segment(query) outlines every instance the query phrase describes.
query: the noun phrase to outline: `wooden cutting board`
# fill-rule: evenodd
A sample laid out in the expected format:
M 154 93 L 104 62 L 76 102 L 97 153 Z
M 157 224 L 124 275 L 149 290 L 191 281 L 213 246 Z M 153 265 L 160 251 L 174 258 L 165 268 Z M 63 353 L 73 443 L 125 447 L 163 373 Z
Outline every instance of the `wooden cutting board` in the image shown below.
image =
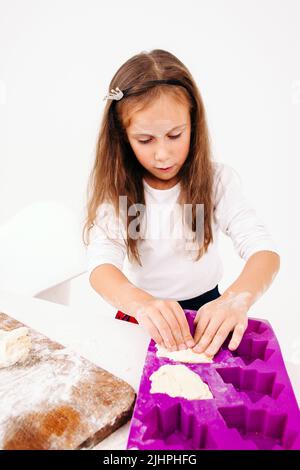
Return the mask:
M 132 414 L 136 396 L 134 389 L 124 381 L 80 356 L 71 350 L 53 341 L 36 331 L 28 327 L 32 345 L 29 355 L 24 362 L 0 369 L 0 448 L 5 450 L 18 449 L 79 449 L 92 447 L 129 420 Z M 0 329 L 9 330 L 26 325 L 1 312 L 0 315 Z

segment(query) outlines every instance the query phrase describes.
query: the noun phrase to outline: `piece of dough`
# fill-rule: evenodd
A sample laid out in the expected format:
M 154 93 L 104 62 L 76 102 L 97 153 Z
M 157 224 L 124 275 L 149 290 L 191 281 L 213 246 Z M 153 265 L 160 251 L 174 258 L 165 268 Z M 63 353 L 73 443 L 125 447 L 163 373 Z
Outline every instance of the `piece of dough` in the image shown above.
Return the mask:
M 150 393 L 165 393 L 172 397 L 182 397 L 189 400 L 212 399 L 213 396 L 207 384 L 203 382 L 200 376 L 184 365 L 172 365 L 168 364 L 162 366 L 151 375 L 150 379 L 152 383 Z
M 0 329 L 0 368 L 8 367 L 13 365 L 20 361 L 24 361 L 27 357 L 29 353 L 31 346 L 31 340 L 28 334 L 28 328 L 24 327 L 20 327 L 15 329 L 8 331 Z
M 158 344 L 156 344 L 157 353 L 156 353 L 158 357 L 165 357 L 178 362 L 189 363 L 209 363 L 213 362 L 213 357 L 208 356 L 204 353 L 196 353 L 190 348 L 183 350 L 174 351 L 170 351 L 163 347 Z

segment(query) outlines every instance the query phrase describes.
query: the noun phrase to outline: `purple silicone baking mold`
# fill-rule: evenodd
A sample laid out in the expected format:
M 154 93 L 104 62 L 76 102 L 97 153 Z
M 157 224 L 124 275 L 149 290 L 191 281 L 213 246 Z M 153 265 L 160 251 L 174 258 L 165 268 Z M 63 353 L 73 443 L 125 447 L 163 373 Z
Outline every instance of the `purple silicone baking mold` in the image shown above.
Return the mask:
M 232 352 L 228 348 L 231 333 L 211 363 L 195 364 L 181 363 L 200 376 L 207 385 L 215 398 L 203 400 L 189 400 L 179 397 L 171 397 L 166 394 L 150 393 L 151 383 L 149 376 L 163 364 L 179 364 L 179 362 L 156 356 L 155 341 L 150 341 L 130 428 L 127 449 L 154 450 L 195 450 L 240 449 L 289 450 L 300 449 L 300 412 L 284 363 L 278 342 L 269 322 L 259 319 L 249 318 L 248 327 L 237 350 Z M 184 310 L 193 336 L 195 328 L 193 321 L 197 311 Z

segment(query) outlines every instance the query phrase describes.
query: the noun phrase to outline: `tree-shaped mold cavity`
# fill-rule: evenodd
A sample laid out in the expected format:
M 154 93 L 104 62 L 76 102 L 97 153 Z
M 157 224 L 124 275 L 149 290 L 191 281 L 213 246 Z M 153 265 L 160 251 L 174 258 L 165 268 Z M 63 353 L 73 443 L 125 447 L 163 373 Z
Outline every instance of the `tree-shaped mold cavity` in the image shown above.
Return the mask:
M 262 450 L 281 449 L 287 450 L 292 448 L 293 443 L 296 437 L 295 431 L 287 429 L 287 414 L 281 413 L 273 413 L 264 409 L 251 409 L 244 405 L 238 405 L 240 406 L 220 407 L 218 410 L 223 418 L 228 428 L 236 428 L 244 440 L 251 440 L 255 444 L 257 448 Z
M 263 322 L 258 320 L 250 319 L 249 319 L 247 328 L 245 332 L 245 334 L 254 332 L 252 333 L 263 334 L 268 328 L 268 326 Z
M 263 361 L 267 361 L 275 351 L 272 349 L 268 348 L 268 340 L 257 339 L 249 337 L 244 336 L 240 344 L 236 350 L 232 351 L 232 355 L 236 357 L 240 357 L 245 365 L 251 364 L 254 360 L 259 359 Z
M 154 440 L 163 441 L 166 448 L 171 445 L 174 450 L 177 444 L 179 448 L 199 450 L 204 449 L 217 449 L 217 445 L 210 433 L 208 424 L 203 422 L 198 422 L 202 415 L 196 415 L 185 411 L 179 402 L 169 407 L 162 410 L 157 404 L 151 409 L 143 419 L 143 424 L 147 427 L 142 437 L 143 441 Z
M 276 382 L 276 372 L 261 372 L 255 369 L 244 369 L 238 366 L 238 367 L 217 368 L 216 370 L 226 384 L 232 384 L 237 391 L 246 393 L 252 402 L 256 402 L 266 395 L 273 399 L 277 399 L 279 395 L 284 387 L 284 385 Z
M 247 343 L 247 341 L 250 342 L 251 337 L 247 336 L 252 333 L 257 333 L 255 334 L 260 335 L 264 333 L 268 330 L 268 326 L 263 322 L 258 320 L 249 319 L 247 328 L 243 336 L 243 337 L 242 341 Z M 232 332 L 230 332 L 224 341 L 221 347 L 221 350 L 228 350 L 228 346 L 232 338 Z M 263 341 L 263 340 L 256 337 L 253 341 Z M 238 355 L 235 351 L 234 355 Z M 269 357 L 268 354 L 267 352 L 267 356 Z M 240 347 L 241 349 L 241 344 Z M 271 353 L 272 354 L 273 350 Z M 247 357 L 246 360 L 247 362 Z

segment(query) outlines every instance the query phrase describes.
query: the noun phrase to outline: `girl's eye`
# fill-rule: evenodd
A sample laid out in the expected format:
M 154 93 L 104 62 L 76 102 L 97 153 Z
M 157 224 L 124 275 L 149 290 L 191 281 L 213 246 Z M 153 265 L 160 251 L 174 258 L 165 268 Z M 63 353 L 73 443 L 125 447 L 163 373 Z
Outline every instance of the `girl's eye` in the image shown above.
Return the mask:
M 150 139 L 142 141 L 138 141 L 139 143 L 146 144 L 152 140 Z M 179 137 L 180 137 L 181 133 L 177 135 L 169 136 L 171 139 L 175 139 Z

